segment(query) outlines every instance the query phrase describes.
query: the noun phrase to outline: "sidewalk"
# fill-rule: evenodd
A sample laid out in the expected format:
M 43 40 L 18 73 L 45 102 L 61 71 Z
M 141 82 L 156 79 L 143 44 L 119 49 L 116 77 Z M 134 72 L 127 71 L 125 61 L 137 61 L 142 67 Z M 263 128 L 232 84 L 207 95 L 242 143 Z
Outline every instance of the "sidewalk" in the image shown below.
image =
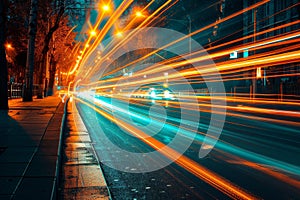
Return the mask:
M 35 99 L 31 102 L 24 102 L 20 99 L 9 100 L 9 107 L 10 109 L 8 113 L 3 111 L 0 112 L 0 199 L 54 199 L 56 196 L 56 190 L 59 166 L 59 149 L 62 123 L 64 116 L 64 105 L 58 97 L 48 97 L 44 99 Z
M 13 199 L 47 200 L 62 199 L 110 199 L 110 195 L 97 158 L 87 131 L 75 107 L 70 102 L 67 106 L 57 97 L 47 97 L 43 99 L 35 99 L 31 102 L 22 102 L 22 99 L 15 99 L 9 100 L 9 112 L 0 111 L 0 200 Z M 66 135 L 63 134 L 65 129 Z M 64 153 L 60 152 L 64 149 Z

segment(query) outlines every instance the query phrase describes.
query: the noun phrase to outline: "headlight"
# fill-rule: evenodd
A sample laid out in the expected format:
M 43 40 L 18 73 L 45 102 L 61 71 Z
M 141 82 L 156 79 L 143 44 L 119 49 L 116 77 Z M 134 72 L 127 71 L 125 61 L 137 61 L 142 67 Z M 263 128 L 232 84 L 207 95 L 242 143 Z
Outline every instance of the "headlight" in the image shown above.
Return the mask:
M 156 98 L 156 94 L 154 90 L 153 89 L 150 93 L 150 97 L 152 98 Z
M 170 99 L 171 97 L 170 91 L 169 90 L 165 90 L 164 93 L 164 98 L 166 99 Z

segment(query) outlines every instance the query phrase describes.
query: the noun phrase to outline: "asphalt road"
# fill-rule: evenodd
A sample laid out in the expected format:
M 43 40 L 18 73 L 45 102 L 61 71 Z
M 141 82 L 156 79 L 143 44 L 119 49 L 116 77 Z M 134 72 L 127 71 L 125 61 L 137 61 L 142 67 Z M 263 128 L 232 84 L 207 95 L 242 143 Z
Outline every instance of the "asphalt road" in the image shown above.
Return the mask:
M 201 109 L 200 121 L 196 137 L 192 138 L 192 142 L 184 153 L 183 158 L 189 160 L 184 165 L 179 161 L 155 171 L 151 171 L 152 164 L 136 158 L 131 158 L 131 153 L 145 154 L 155 151 L 155 147 L 141 139 L 133 136 L 129 131 L 138 129 L 145 133 L 154 134 L 150 131 L 158 132 L 152 137 L 157 141 L 169 145 L 177 133 L 182 111 L 169 105 L 168 107 L 159 107 L 151 111 L 150 106 L 155 104 L 140 102 L 136 100 L 130 101 L 129 112 L 124 112 L 122 102 L 118 100 L 111 101 L 109 97 L 99 97 L 95 103 L 96 110 L 79 101 L 77 103 L 78 109 L 89 131 L 103 169 L 113 199 L 227 199 L 239 198 L 223 187 L 218 187 L 218 183 L 206 178 L 206 170 L 213 173 L 212 178 L 216 177 L 225 180 L 226 184 L 246 193 L 253 198 L 266 199 L 300 199 L 300 121 L 297 113 L 274 113 L 274 108 L 269 112 L 252 112 L 248 109 L 228 109 L 224 126 L 221 136 L 212 151 L 205 158 L 199 158 L 198 154 L 203 140 L 203 135 L 208 129 L 211 115 L 207 108 Z M 167 156 L 163 155 L 159 157 L 152 157 L 153 169 L 160 162 L 166 162 L 161 158 Z M 157 126 L 166 124 L 158 130 L 152 127 L 142 128 L 155 121 Z M 201 169 L 200 175 L 191 168 L 192 161 L 197 169 Z M 166 122 L 161 118 L 163 114 L 167 115 Z M 139 172 L 139 169 L 145 169 L 145 172 Z M 108 145 L 107 137 L 112 144 Z M 165 109 L 164 113 L 158 109 Z M 115 122 L 111 117 L 118 120 Z

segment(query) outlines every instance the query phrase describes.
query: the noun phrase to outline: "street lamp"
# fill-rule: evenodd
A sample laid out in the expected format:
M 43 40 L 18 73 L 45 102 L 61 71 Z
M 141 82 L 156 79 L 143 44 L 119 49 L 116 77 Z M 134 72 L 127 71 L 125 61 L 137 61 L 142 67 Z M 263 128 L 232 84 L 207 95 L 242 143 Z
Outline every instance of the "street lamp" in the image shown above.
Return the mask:
M 141 18 L 139 17 L 144 17 L 143 13 L 141 11 L 137 11 L 135 14 L 136 17 Z
M 109 11 L 110 9 L 109 5 L 103 5 L 102 7 L 103 11 Z
M 11 44 L 9 43 L 8 42 L 5 46 L 8 50 L 13 48 Z
M 261 70 L 258 68 L 252 73 L 254 73 L 252 79 L 252 99 L 255 99 L 256 93 L 257 84 L 257 80 L 255 79 L 257 79 L 259 74 Z M 257 9 L 254 9 L 253 12 L 253 42 L 255 45 L 256 41 L 257 21 Z M 255 51 L 254 49 L 254 53 L 255 55 Z M 261 74 L 260 75 L 261 77 Z
M 116 34 L 116 35 L 118 38 L 122 38 L 123 37 L 123 33 L 120 31 L 119 30 Z
M 90 31 L 90 35 L 92 36 L 96 36 L 96 34 L 97 34 L 95 30 L 91 30 L 93 31 Z

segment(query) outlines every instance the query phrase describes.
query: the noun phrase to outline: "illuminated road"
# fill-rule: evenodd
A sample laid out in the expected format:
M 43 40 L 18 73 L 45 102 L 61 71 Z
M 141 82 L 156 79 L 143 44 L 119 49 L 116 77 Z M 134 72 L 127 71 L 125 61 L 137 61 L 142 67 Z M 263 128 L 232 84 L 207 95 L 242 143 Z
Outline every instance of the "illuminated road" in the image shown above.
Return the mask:
M 112 104 L 117 107 L 121 106 L 121 100 L 110 101 L 110 97 L 97 97 L 95 110 L 78 100 L 77 105 L 94 142 L 95 149 L 99 155 L 99 159 L 103 164 L 104 173 L 110 190 L 114 199 L 224 199 L 237 197 L 241 198 L 286 199 L 298 199 L 300 195 L 300 149 L 299 120 L 300 112 L 293 106 L 282 106 L 283 109 L 293 109 L 293 112 L 277 111 L 288 115 L 274 115 L 272 106 L 268 104 L 269 114 L 261 112 L 267 110 L 255 109 L 249 105 L 228 105 L 228 109 L 224 128 L 221 136 L 215 147 L 205 158 L 199 159 L 198 154 L 202 143 L 200 137 L 196 137 L 184 155 L 174 163 L 157 171 L 145 173 L 130 173 L 106 167 L 115 165 L 127 167 L 129 158 L 124 157 L 118 152 L 111 152 L 99 132 L 99 127 L 103 130 L 104 134 L 116 145 L 131 152 L 143 153 L 156 150 L 151 145 L 147 144 L 142 139 L 138 138 L 116 125 L 119 121 L 114 121 L 108 118 L 112 111 L 107 107 Z M 132 119 L 139 126 L 144 126 L 149 116 L 149 106 L 153 105 L 150 101 L 141 103 L 140 99 L 132 99 L 130 107 L 130 114 L 133 119 L 135 115 L 144 116 L 140 120 Z M 191 169 L 191 165 L 214 173 L 212 177 L 219 177 L 227 185 L 235 189 L 219 189 L 217 181 L 207 179 L 210 175 L 206 176 Z M 167 144 L 173 139 L 174 135 L 167 125 L 159 133 L 154 136 L 155 140 Z M 165 108 L 168 116 L 167 124 L 176 124 L 178 110 L 170 103 L 168 108 Z M 202 108 L 199 133 L 206 130 L 209 122 L 210 114 Z M 124 120 L 120 111 L 114 111 L 113 117 Z M 186 163 L 182 164 L 181 159 L 188 159 Z M 136 160 L 136 166 L 144 164 Z M 134 172 L 135 168 L 127 169 Z
M 90 34 L 78 50 L 76 59 L 68 73 L 68 77 L 73 77 L 68 94 L 73 96 L 93 141 L 113 198 L 120 199 L 300 199 L 300 117 L 299 64 L 300 62 L 299 4 L 292 0 L 284 6 L 277 1 L 268 0 L 252 1 L 204 1 L 191 4 L 184 1 L 148 1 L 145 5 L 136 7 L 133 0 L 127 0 L 117 5 L 104 5 L 94 24 L 87 22 Z M 282 16 L 291 16 L 282 21 Z

